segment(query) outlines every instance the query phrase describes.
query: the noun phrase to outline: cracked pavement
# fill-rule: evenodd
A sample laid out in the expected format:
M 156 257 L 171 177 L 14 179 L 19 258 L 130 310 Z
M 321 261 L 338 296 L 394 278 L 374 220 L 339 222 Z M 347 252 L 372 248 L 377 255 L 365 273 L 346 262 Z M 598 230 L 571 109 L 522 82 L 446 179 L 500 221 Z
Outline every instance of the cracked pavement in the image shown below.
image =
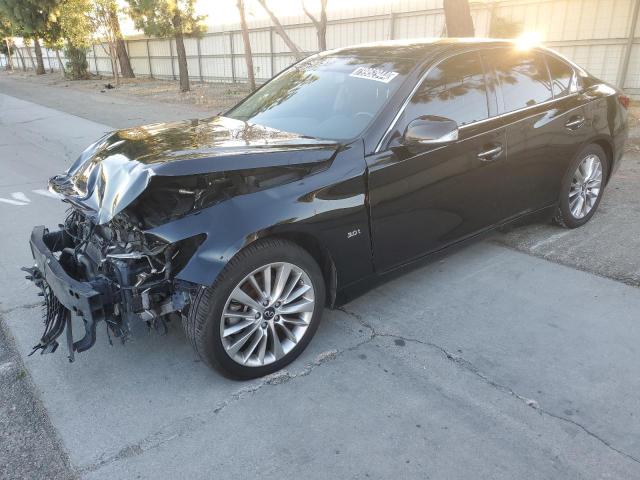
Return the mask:
M 547 411 L 539 405 L 537 401 L 523 396 L 514 391 L 508 386 L 497 383 L 478 370 L 472 363 L 461 356 L 450 352 L 443 347 L 430 342 L 424 341 L 414 338 L 410 338 L 388 333 L 383 333 L 377 332 L 374 328 L 364 321 L 360 315 L 350 312 L 345 308 L 339 308 L 345 313 L 352 316 L 371 331 L 370 342 L 377 337 L 382 337 L 393 338 L 395 345 L 404 346 L 406 342 L 412 342 L 430 347 L 440 351 L 445 357 L 478 377 L 491 386 L 497 389 L 505 392 L 523 402 L 529 407 L 533 408 L 539 411 L 543 414 L 571 424 L 579 428 L 592 437 L 596 439 L 610 449 L 626 457 L 635 462 L 640 464 L 640 460 L 632 455 L 616 448 L 607 441 L 593 432 L 583 425 L 569 418 Z
M 0 260 L 0 321 L 16 342 L 2 341 L 0 363 L 1 392 L 19 391 L 0 404 L 0 422 L 11 434 L 0 437 L 1 451 L 10 453 L 0 478 L 300 478 L 329 478 L 566 479 L 640 479 L 640 377 L 637 370 L 640 363 L 640 289 L 524 253 L 488 240 L 388 282 L 335 311 L 329 311 L 306 352 L 284 371 L 246 383 L 226 380 L 199 362 L 177 324 L 164 337 L 153 332 L 124 345 L 109 346 L 104 329 L 99 329 L 96 346 L 69 364 L 63 348 L 54 355 L 26 357 L 42 328 L 35 289 L 22 277 L 19 267 L 31 263 L 26 240 L 34 224 L 58 224 L 65 207 L 54 199 L 29 194 L 32 188 L 42 188 L 47 177 L 66 168 L 83 148 L 111 126 L 123 126 L 141 114 L 137 106 L 104 100 L 96 107 L 78 92 L 43 90 L 40 95 L 68 95 L 68 102 L 84 102 L 85 119 L 2 94 L 11 89 L 0 80 L 0 163 L 11 174 L 0 179 L 0 198 L 20 190 L 30 198 L 27 206 L 0 204 L 0 217 L 6 228 Z M 189 110 L 157 105 L 148 107 L 149 117 L 184 118 Z M 25 374 L 18 378 L 15 371 L 23 361 Z

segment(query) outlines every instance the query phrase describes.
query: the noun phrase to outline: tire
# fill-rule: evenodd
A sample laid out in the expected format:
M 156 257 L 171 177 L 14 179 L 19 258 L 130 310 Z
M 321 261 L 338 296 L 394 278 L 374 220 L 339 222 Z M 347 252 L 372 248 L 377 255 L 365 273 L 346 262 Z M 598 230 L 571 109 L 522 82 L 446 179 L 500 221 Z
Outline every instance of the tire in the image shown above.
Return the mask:
M 599 145 L 591 144 L 584 148 L 569 165 L 561 184 L 558 207 L 554 217 L 555 223 L 566 228 L 577 228 L 587 223 L 595 213 L 603 196 L 605 185 L 609 170 L 609 161 L 605 152 Z M 591 159 L 595 158 L 600 165 L 600 181 L 596 198 L 589 196 L 595 191 L 587 186 L 578 188 L 583 170 L 578 169 Z M 579 188 L 586 188 L 584 197 L 581 193 L 576 194 L 576 191 L 583 191 Z M 578 198 L 577 203 L 572 202 L 582 195 L 582 204 Z M 596 185 L 591 180 L 588 185 Z M 579 208 L 581 204 L 584 208 Z M 573 213 L 577 209 L 577 214 Z
M 247 379 L 259 377 L 275 372 L 293 361 L 306 347 L 317 330 L 323 311 L 325 299 L 325 283 L 319 266 L 307 251 L 292 242 L 276 238 L 259 240 L 242 250 L 232 258 L 211 287 L 201 289 L 196 296 L 183 324 L 187 336 L 201 359 L 228 377 L 238 379 Z M 283 294 L 278 298 L 265 298 L 267 276 L 271 279 L 269 289 L 274 296 L 279 289 Z M 238 352 L 235 348 L 245 336 L 249 336 Z M 288 268 L 291 272 L 286 283 L 277 280 L 285 277 Z M 302 309 L 311 310 L 298 313 L 289 313 L 288 310 Z M 269 302 L 268 306 L 261 304 L 259 300 Z M 295 297 L 300 291 L 306 291 L 301 296 Z M 246 304 L 239 301 L 235 297 L 240 297 Z M 249 300 L 242 294 L 248 292 Z M 253 274 L 254 284 L 249 278 Z M 228 334 L 237 329 L 237 333 Z

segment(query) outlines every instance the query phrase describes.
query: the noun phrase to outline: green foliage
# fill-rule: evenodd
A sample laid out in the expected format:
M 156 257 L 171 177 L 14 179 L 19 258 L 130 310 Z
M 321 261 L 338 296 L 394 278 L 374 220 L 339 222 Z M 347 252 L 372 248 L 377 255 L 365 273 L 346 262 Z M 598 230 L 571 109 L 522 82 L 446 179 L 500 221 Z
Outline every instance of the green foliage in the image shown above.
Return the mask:
M 10 45 L 13 45 L 13 41 L 12 39 L 14 35 L 13 27 L 12 26 L 8 19 L 0 15 L 0 54 L 7 55 L 10 53 L 7 47 L 7 38 Z
M 514 38 L 518 36 L 522 31 L 522 25 L 518 22 L 506 19 L 502 17 L 492 16 L 491 20 L 490 29 L 490 37 L 495 38 Z
M 14 29 L 11 23 L 5 15 L 2 15 L 2 13 L 0 10 L 0 38 L 5 39 L 3 38 L 13 37 L 15 34 Z
M 133 20 L 136 28 L 144 31 L 145 35 L 166 38 L 174 37 L 176 33 L 188 36 L 200 36 L 204 31 L 205 27 L 201 24 L 205 17 L 196 15 L 194 8 L 195 0 L 127 0 L 129 5 L 127 11 Z
M 61 30 L 61 36 L 76 48 L 83 48 L 91 46 L 91 39 L 93 31 L 93 25 L 91 19 L 91 15 L 93 11 L 93 4 L 91 0 L 62 0 L 60 7 L 60 18 L 59 22 Z
M 0 0 L 0 13 L 5 17 L 20 30 L 22 35 L 29 38 L 40 37 L 44 38 L 56 36 L 56 31 L 59 27 L 58 23 L 59 15 L 59 9 L 61 0 Z
M 74 80 L 86 79 L 90 77 L 88 70 L 89 65 L 87 61 L 86 54 L 89 48 L 83 47 L 77 47 L 70 43 L 68 43 L 64 49 L 64 54 L 67 60 L 66 63 L 66 76 L 71 79 Z
M 99 36 L 103 36 L 109 42 L 115 42 L 117 39 L 117 33 L 115 30 L 114 19 L 117 19 L 117 5 L 115 0 L 93 0 L 93 26 L 94 30 Z

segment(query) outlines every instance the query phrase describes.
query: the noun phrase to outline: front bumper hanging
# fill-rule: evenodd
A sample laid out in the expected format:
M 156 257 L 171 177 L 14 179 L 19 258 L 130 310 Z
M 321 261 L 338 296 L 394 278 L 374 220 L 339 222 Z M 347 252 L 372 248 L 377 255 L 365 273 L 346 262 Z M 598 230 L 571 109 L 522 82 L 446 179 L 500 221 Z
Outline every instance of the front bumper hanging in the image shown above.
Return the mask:
M 38 344 L 34 346 L 32 354 L 39 350 L 41 354 L 54 352 L 58 346 L 57 338 L 66 330 L 69 350 L 69 360 L 73 361 L 75 352 L 85 351 L 94 345 L 96 337 L 96 323 L 105 319 L 105 298 L 111 297 L 110 286 L 102 279 L 91 281 L 78 281 L 68 274 L 54 254 L 68 246 L 63 231 L 50 232 L 43 226 L 38 226 L 33 229 L 30 239 L 30 245 L 35 264 L 33 267 L 23 268 L 28 274 L 26 278 L 32 281 L 42 290 L 41 294 L 44 298 L 45 316 L 45 331 Z M 84 326 L 84 336 L 74 343 L 71 325 L 71 314 L 82 319 Z

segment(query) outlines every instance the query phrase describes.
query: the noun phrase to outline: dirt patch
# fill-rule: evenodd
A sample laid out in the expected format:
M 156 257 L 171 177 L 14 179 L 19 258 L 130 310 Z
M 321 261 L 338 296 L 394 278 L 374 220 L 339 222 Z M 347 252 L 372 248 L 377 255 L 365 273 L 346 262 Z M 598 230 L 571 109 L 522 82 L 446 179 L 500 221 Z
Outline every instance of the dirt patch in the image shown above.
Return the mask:
M 626 152 L 640 152 L 640 101 L 632 101 L 629 110 L 629 137 L 625 145 L 624 150 Z
M 640 101 L 632 101 L 630 106 L 629 109 L 630 115 L 632 120 L 630 126 L 633 127 L 637 127 L 640 123 Z
M 640 101 L 632 100 L 629 107 L 630 121 L 630 128 L 640 127 Z
M 163 103 L 200 106 L 210 110 L 223 111 L 233 106 L 251 92 L 245 84 L 191 82 L 191 92 L 179 92 L 178 81 L 168 81 L 145 78 L 121 79 L 119 85 L 115 85 L 113 77 L 94 76 L 87 80 L 68 80 L 59 73 L 48 73 L 44 75 L 36 75 L 32 72 L 13 71 L 15 72 L 1 72 L 13 79 L 40 85 L 75 89 L 87 92 L 99 92 L 122 97 L 134 97 L 144 100 Z

